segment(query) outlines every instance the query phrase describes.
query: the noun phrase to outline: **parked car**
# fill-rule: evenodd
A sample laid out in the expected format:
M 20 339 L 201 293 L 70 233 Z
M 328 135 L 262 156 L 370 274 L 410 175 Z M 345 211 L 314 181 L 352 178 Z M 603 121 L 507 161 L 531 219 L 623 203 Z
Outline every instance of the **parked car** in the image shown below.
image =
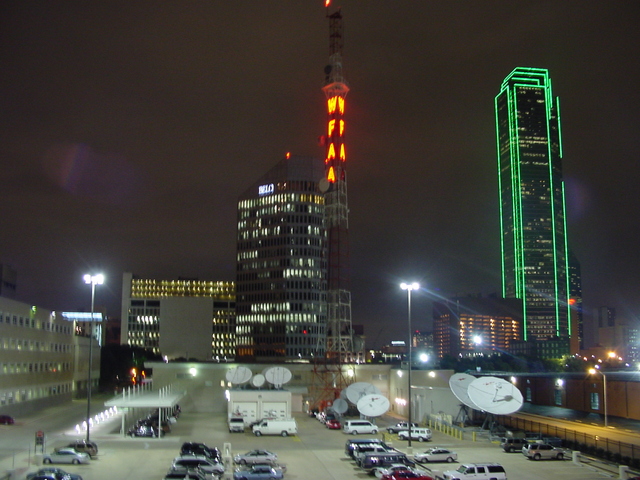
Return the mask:
M 277 461 L 277 456 L 276 454 L 266 450 L 255 449 L 250 451 L 243 454 L 239 454 L 234 457 L 234 462 L 238 464 L 247 464 L 268 463 L 272 463 Z
M 78 440 L 69 444 L 64 448 L 72 448 L 79 452 L 83 452 L 88 454 L 92 458 L 98 454 L 98 447 L 96 443 L 91 441 L 87 442 L 86 440 Z
M 500 444 L 501 448 L 506 452 L 511 453 L 515 451 L 521 451 L 523 446 L 529 443 L 529 441 L 523 438 L 513 438 L 503 437 Z
M 90 462 L 90 457 L 87 453 L 79 452 L 72 448 L 61 448 L 49 454 L 45 454 L 42 460 L 44 464 L 56 463 L 85 464 Z
M 379 467 L 373 469 L 373 473 L 377 478 L 381 478 L 385 475 L 389 475 L 396 472 L 401 471 L 408 471 L 412 469 L 409 466 L 404 464 L 394 464 L 387 467 Z
M 358 435 L 356 434 L 377 434 L 378 430 L 378 427 L 370 422 L 365 420 L 346 420 L 343 425 L 343 433 Z
M 371 444 L 375 443 L 380 444 L 387 446 L 382 440 L 375 438 L 349 438 L 345 443 L 345 454 L 349 457 L 354 458 L 354 455 L 359 445 Z
M 395 450 L 391 450 L 383 452 L 370 452 L 365 454 L 365 456 L 357 460 L 361 469 L 370 474 L 374 473 L 375 469 L 386 468 L 390 467 L 393 465 L 402 464 L 412 468 L 415 467 L 415 463 L 407 457 L 405 453 Z
M 83 480 L 81 476 L 76 474 L 66 472 L 65 470 L 55 467 L 43 467 L 35 472 L 29 473 L 26 475 L 27 480 L 37 480 L 36 477 L 49 477 L 55 480 Z
M 396 424 L 397 425 L 387 427 L 388 434 L 389 433 L 397 433 L 404 430 L 408 430 L 408 422 L 404 421 Z M 411 424 L 412 429 L 414 428 L 418 428 L 418 424 L 414 423 Z
M 185 455 L 174 458 L 172 465 L 172 468 L 200 469 L 203 473 L 213 475 L 222 475 L 225 469 L 223 464 L 212 460 L 203 455 Z
M 508 480 L 503 466 L 497 463 L 477 463 L 475 464 L 463 464 L 457 469 L 443 472 L 443 478 L 446 480 Z
M 189 454 L 196 455 L 202 455 L 218 463 L 222 463 L 222 458 L 219 449 L 215 447 L 211 448 L 204 443 L 192 442 L 185 442 L 182 446 L 180 451 L 180 455 L 185 455 Z
M 329 429 L 335 429 L 339 430 L 343 427 L 342 426 L 339 420 L 335 419 L 330 419 L 325 422 L 325 426 Z
M 414 455 L 414 460 L 419 463 L 434 462 L 446 462 L 450 463 L 457 460 L 458 456 L 456 452 L 448 449 L 438 447 L 434 447 L 426 450 L 424 452 L 420 453 Z
M 282 479 L 284 475 L 283 469 L 279 467 L 266 464 L 254 464 L 247 468 L 239 469 L 234 472 L 234 480 L 269 480 Z
M 418 442 L 429 441 L 432 437 L 432 433 L 430 429 L 420 427 L 416 428 L 411 428 L 411 439 L 420 441 Z M 398 437 L 402 440 L 408 440 L 409 436 L 409 430 L 404 430 L 399 432 L 398 433 Z
M 531 443 L 522 447 L 522 451 L 523 455 L 530 459 L 536 460 L 545 459 L 556 459 L 561 460 L 570 453 L 569 451 L 549 444 L 541 443 Z
M 384 475 L 381 478 L 384 480 L 435 480 L 430 476 L 425 472 L 409 471 L 398 471 L 390 474 Z
M 137 426 L 131 428 L 126 434 L 132 437 L 158 437 L 158 429 L 151 426 L 141 425 Z M 160 436 L 164 436 L 165 432 L 161 430 L 160 432 Z
M 0 415 L 0 424 L 7 425 L 11 425 L 15 423 L 15 422 L 14 418 L 8 415 Z
M 385 445 L 379 444 L 362 444 L 357 446 L 354 450 L 353 454 L 353 458 L 358 466 L 361 466 L 362 460 L 367 454 L 381 453 L 385 453 L 391 451 L 395 451 L 394 449 L 390 448 Z
M 163 480 L 208 480 L 206 474 L 199 469 L 186 468 L 180 467 L 172 468 L 168 471 Z

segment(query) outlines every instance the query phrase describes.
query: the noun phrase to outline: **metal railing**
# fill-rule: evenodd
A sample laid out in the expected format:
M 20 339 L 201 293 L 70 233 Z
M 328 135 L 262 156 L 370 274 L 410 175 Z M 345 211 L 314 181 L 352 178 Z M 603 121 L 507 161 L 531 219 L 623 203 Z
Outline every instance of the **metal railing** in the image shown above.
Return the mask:
M 496 422 L 506 428 L 538 433 L 545 437 L 556 437 L 562 439 L 563 445 L 569 448 L 591 455 L 635 468 L 640 468 L 640 446 L 610 439 L 601 435 L 594 435 L 537 421 L 505 415 L 496 417 Z

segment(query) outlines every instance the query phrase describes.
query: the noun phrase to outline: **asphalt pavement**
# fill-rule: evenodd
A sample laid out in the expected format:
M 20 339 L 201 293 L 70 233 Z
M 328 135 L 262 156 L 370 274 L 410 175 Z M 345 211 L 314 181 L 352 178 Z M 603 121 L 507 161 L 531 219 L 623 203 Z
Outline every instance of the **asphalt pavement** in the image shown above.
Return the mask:
M 171 433 L 162 438 L 127 438 L 118 433 L 120 422 L 119 416 L 103 422 L 92 430 L 91 439 L 98 443 L 100 450 L 98 457 L 88 465 L 61 465 L 65 470 L 82 475 L 84 480 L 162 480 L 184 441 L 202 442 L 212 447 L 217 447 L 231 455 L 257 448 L 263 448 L 275 452 L 280 462 L 286 466 L 285 478 L 293 480 L 340 479 L 362 479 L 371 478 L 344 455 L 344 445 L 348 436 L 337 430 L 329 430 L 315 419 L 303 414 L 295 415 L 300 430 L 297 436 L 256 437 L 250 433 L 229 433 L 224 415 L 183 411 Z M 499 446 L 484 439 L 474 442 L 469 434 L 461 440 L 434 430 L 433 441 L 426 443 L 414 441 L 410 452 L 406 442 L 400 441 L 394 436 L 390 437 L 394 447 L 409 453 L 422 451 L 431 446 L 440 446 L 450 448 L 458 452 L 460 463 L 497 461 L 505 467 L 509 480 L 593 480 L 607 477 L 602 472 L 587 466 L 576 465 L 571 460 L 534 462 L 526 459 L 519 453 L 509 454 L 502 452 Z M 1 471 L 11 471 L 15 480 L 23 480 L 27 473 L 37 469 L 40 458 L 31 451 L 28 455 L 22 450 L 18 453 L 0 460 Z M 47 451 L 71 439 L 82 438 L 75 430 L 75 423 L 57 431 L 50 430 Z M 2 427 L 0 435 L 3 440 L 9 439 L 24 428 L 31 437 L 33 424 L 26 422 L 15 430 Z M 459 464 L 428 464 L 423 467 L 433 476 L 440 475 L 443 470 L 457 468 Z M 382 417 L 377 421 L 381 427 L 395 423 L 397 418 Z M 234 469 L 230 463 L 229 473 Z

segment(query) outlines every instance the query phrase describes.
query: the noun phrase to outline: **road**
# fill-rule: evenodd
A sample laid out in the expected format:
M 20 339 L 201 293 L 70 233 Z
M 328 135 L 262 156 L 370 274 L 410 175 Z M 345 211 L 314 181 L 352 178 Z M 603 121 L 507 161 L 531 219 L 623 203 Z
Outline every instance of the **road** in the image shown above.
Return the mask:
M 228 433 L 225 416 L 183 411 L 171 434 L 159 439 L 124 438 L 116 433 L 121 421 L 116 418 L 93 429 L 92 439 L 100 445 L 100 455 L 88 465 L 62 466 L 68 471 L 82 475 L 85 480 L 161 480 L 184 441 L 199 441 L 222 449 L 227 443 L 233 455 L 255 448 L 265 448 L 278 454 L 279 461 L 287 465 L 286 478 L 291 480 L 344 479 L 371 479 L 344 455 L 344 444 L 348 437 L 340 431 L 328 430 L 314 418 L 298 414 L 299 435 L 288 437 L 256 437 L 249 433 Z M 486 440 L 474 442 L 470 439 L 459 440 L 436 431 L 431 442 L 426 443 L 412 442 L 414 453 L 436 445 L 451 448 L 458 452 L 460 462 L 498 462 L 504 466 L 510 480 L 601 480 L 604 476 L 588 467 L 576 465 L 571 460 L 534 462 L 526 459 L 520 453 L 508 454 L 502 451 L 499 446 Z M 81 404 L 75 402 L 70 407 L 53 409 L 13 426 L 1 427 L 0 445 L 4 459 L 0 461 L 2 470 L 16 469 L 15 480 L 22 480 L 27 472 L 35 470 L 37 458 L 33 454 L 33 437 L 36 430 L 42 428 L 47 432 L 47 451 L 83 435 L 76 435 L 73 428 L 86 413 Z M 456 468 L 458 463 L 439 465 L 427 465 L 435 475 L 443 469 Z M 407 452 L 407 443 L 394 439 L 394 447 Z M 397 420 L 383 417 L 378 423 L 382 426 Z M 32 455 L 26 456 L 24 449 L 27 444 Z

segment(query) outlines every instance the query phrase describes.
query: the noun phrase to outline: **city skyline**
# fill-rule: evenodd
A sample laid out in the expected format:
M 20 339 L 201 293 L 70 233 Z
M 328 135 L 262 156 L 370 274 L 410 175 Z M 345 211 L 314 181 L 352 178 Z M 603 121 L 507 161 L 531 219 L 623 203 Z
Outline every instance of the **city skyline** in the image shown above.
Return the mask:
M 1 41 L 0 157 L 4 185 L 3 234 L 0 238 L 0 261 L 18 270 L 18 299 L 54 310 L 88 309 L 91 295 L 81 276 L 102 269 L 107 281 L 96 290 L 96 305 L 107 305 L 109 315 L 118 316 L 124 270 L 152 278 L 196 277 L 213 280 L 235 280 L 236 198 L 285 154 L 325 156 L 317 140 L 326 130 L 326 104 L 320 86 L 327 55 L 327 24 L 322 3 L 289 1 L 271 5 L 195 4 L 185 8 L 165 1 L 129 4 L 63 5 L 10 1 L 0 7 Z M 634 194 L 639 144 L 635 135 L 640 99 L 635 86 L 640 46 L 637 5 L 560 2 L 493 1 L 477 4 L 395 2 L 389 5 L 347 0 L 341 4 L 345 22 L 345 75 L 354 86 L 345 115 L 349 142 L 349 233 L 353 324 L 364 324 L 368 345 L 377 346 L 398 336 L 393 324 L 406 318 L 406 298 L 398 284 L 417 280 L 426 290 L 414 294 L 414 328 L 430 329 L 430 299 L 467 294 L 500 292 L 500 240 L 493 99 L 504 77 L 517 66 L 547 68 L 561 103 L 569 239 L 582 268 L 585 314 L 603 304 L 616 308 L 619 318 L 637 318 L 640 300 L 635 249 L 640 202 Z

